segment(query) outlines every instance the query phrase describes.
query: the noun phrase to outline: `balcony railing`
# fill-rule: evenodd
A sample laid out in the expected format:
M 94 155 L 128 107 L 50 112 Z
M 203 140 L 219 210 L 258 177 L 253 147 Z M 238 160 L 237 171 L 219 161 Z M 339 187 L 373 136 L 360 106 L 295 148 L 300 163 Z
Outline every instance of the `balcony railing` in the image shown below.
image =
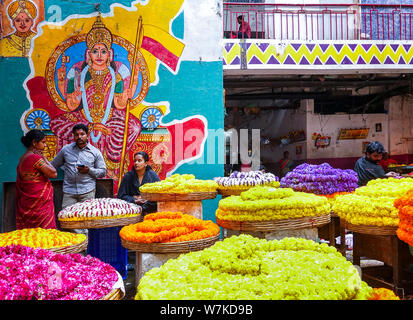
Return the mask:
M 238 36 L 239 25 L 236 18 L 242 14 L 245 21 L 249 23 L 251 30 L 251 38 L 260 39 L 293 40 L 303 40 L 307 41 L 322 40 L 413 40 L 412 21 L 413 5 L 363 4 L 303 4 L 297 5 L 283 4 L 224 2 L 223 31 L 224 38 L 244 37 L 244 33 Z

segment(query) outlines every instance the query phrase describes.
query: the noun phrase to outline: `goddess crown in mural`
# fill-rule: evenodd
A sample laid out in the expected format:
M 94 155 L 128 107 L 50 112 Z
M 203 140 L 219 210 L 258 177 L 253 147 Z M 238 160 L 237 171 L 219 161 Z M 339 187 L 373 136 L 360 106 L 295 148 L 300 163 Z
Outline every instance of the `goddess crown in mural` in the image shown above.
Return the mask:
M 31 40 L 36 34 L 32 29 L 33 26 L 38 13 L 36 6 L 33 2 L 25 0 L 18 0 L 10 3 L 7 9 L 7 15 L 15 31 L 12 33 L 4 37 L 0 42 L 1 55 L 6 56 L 27 57 L 30 49 Z
M 71 129 L 74 123 L 83 123 L 89 126 L 91 143 L 102 151 L 108 168 L 109 176 L 117 174 L 122 156 L 124 134 L 126 118 L 126 109 L 128 101 L 134 106 L 140 103 L 147 94 L 149 86 L 149 72 L 143 57 L 138 50 L 135 69 L 132 73 L 133 60 L 135 49 L 132 44 L 118 36 L 113 35 L 98 16 L 90 31 L 86 34 L 71 37 L 58 46 L 48 62 L 46 78 L 48 90 L 57 107 L 66 112 L 57 116 L 50 121 L 50 127 L 58 139 L 57 144 L 58 150 L 72 139 Z M 131 114 L 128 118 L 126 150 L 127 154 L 141 132 L 141 122 Z

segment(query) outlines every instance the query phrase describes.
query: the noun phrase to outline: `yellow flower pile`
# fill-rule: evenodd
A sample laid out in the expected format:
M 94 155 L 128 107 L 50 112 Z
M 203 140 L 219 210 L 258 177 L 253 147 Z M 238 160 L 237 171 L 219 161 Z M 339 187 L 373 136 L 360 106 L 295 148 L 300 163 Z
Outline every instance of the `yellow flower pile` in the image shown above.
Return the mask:
M 63 247 L 80 244 L 86 240 L 87 236 L 83 234 L 80 234 L 68 232 L 64 232 L 54 229 L 30 228 L 0 234 L 0 247 L 3 247 L 11 245 L 18 245 L 35 248 L 40 248 L 47 249 L 52 248 Z
M 357 225 L 384 226 L 398 226 L 399 222 L 398 211 L 394 206 L 394 201 L 398 198 L 406 194 L 408 190 L 413 189 L 413 179 L 407 178 L 398 179 L 392 178 L 386 179 L 377 179 L 369 181 L 367 185 L 356 189 L 352 194 L 337 196 L 335 201 L 331 209 L 341 218 L 352 224 Z
M 215 181 L 211 180 L 197 180 L 193 174 L 174 174 L 161 181 L 150 183 L 145 184 L 139 188 L 140 192 L 145 193 L 178 193 L 182 194 L 196 192 L 216 192 L 218 185 Z
M 284 219 L 299 218 L 307 216 L 318 216 L 330 213 L 330 205 L 327 199 L 313 194 L 293 191 L 291 188 L 278 188 L 263 186 L 258 186 L 244 192 L 239 196 L 231 196 L 220 200 L 218 208 L 216 212 L 216 217 L 221 220 L 232 221 L 262 221 Z

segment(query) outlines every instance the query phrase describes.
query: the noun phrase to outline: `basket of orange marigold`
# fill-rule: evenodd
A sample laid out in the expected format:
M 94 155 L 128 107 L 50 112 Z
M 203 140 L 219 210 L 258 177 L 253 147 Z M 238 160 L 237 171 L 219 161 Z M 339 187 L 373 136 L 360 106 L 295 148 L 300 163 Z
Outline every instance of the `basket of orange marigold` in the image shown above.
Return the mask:
M 163 212 L 152 213 L 145 216 L 142 222 L 125 226 L 120 230 L 119 234 L 121 238 L 122 245 L 129 250 L 145 253 L 181 253 L 201 250 L 214 244 L 219 239 L 220 227 L 212 221 L 199 219 L 191 215 L 180 212 L 171 212 L 167 211 Z
M 400 299 L 392 290 L 384 288 L 374 288 L 371 294 L 368 298 L 368 300 L 400 300 Z
M 412 245 L 413 247 L 413 190 L 409 190 L 406 195 L 395 200 L 394 205 L 398 210 L 399 221 L 398 228 L 396 232 L 399 239 L 406 243 L 410 246 L 410 251 L 413 255 Z

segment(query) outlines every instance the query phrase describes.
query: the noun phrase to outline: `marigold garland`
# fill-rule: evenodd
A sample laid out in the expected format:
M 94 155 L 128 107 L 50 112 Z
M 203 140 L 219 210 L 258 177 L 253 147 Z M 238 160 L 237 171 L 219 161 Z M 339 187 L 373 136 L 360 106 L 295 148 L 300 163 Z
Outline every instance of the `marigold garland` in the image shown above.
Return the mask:
M 218 185 L 215 181 L 211 180 L 201 180 L 195 179 L 195 176 L 191 174 L 174 174 L 161 181 L 151 183 L 147 183 L 139 188 L 140 192 L 145 193 L 177 193 L 181 194 L 197 192 L 217 192 Z
M 126 226 L 121 229 L 119 234 L 121 238 L 127 241 L 143 243 L 157 243 L 178 242 L 202 239 L 218 235 L 220 230 L 219 226 L 211 221 L 205 221 L 181 212 L 157 212 L 145 216 L 143 221 L 138 223 Z
M 11 232 L 5 233 L 0 234 L 0 247 L 5 247 L 11 245 L 20 245 L 33 248 L 45 248 L 43 249 L 62 247 L 74 245 L 84 242 L 87 238 L 85 234 L 79 234 L 68 232 L 64 232 L 54 229 L 30 228 L 28 229 L 16 230 Z
M 332 209 L 339 217 L 352 224 L 357 225 L 388 226 L 398 227 L 399 223 L 399 214 L 396 206 L 395 200 L 400 197 L 406 194 L 406 192 L 413 188 L 413 179 L 407 178 L 400 179 L 390 178 L 385 179 L 377 179 L 369 181 L 367 185 L 356 189 L 352 194 L 337 196 L 332 204 Z
M 215 216 L 221 220 L 232 221 L 262 221 L 298 218 L 309 216 L 319 216 L 329 214 L 331 209 L 330 205 L 325 197 L 321 197 L 310 193 L 296 192 L 289 188 L 277 188 L 262 186 L 258 186 L 244 192 L 239 196 L 230 196 L 219 201 L 219 205 Z
M 385 288 L 373 288 L 373 290 L 368 300 L 400 300 L 400 298 L 396 295 L 395 295 L 393 291 Z
M 405 242 L 411 246 L 413 246 L 413 190 L 409 190 L 404 197 L 399 198 L 394 201 L 394 205 L 398 210 L 399 221 L 398 228 L 396 232 L 399 239 Z

